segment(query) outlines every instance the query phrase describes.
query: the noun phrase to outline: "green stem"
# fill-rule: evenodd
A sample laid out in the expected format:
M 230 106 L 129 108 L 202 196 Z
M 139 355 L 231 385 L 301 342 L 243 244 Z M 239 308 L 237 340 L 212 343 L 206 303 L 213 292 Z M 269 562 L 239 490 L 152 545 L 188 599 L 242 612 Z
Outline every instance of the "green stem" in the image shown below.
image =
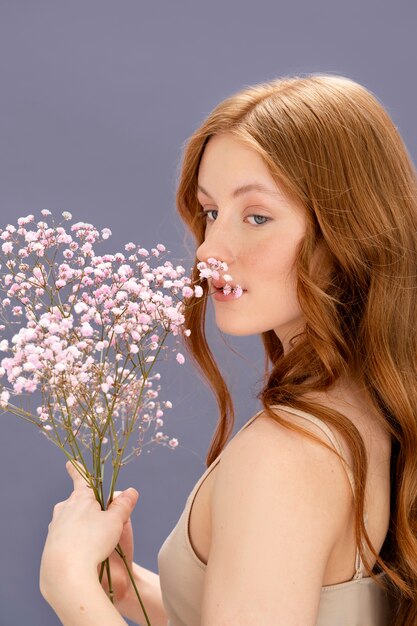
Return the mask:
M 127 562 L 126 557 L 120 545 L 118 543 L 115 550 L 119 555 L 123 561 L 129 577 L 134 589 L 136 595 L 138 599 L 145 617 L 147 626 L 152 626 L 146 611 L 138 590 L 132 573 Z
M 105 561 L 101 563 L 99 575 L 99 582 L 101 583 L 104 571 L 105 563 Z
M 112 586 L 112 582 L 111 575 L 109 558 L 105 559 L 105 564 L 107 577 L 109 588 L 109 597 L 112 604 L 114 604 L 114 592 Z

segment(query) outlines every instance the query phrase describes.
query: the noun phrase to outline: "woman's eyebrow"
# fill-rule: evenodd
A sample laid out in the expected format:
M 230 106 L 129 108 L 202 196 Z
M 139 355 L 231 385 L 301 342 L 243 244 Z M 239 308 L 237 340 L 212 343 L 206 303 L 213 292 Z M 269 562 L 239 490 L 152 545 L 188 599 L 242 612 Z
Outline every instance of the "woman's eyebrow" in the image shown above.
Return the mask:
M 249 183 L 238 187 L 232 192 L 231 197 L 236 198 L 251 191 L 257 191 L 271 195 L 281 195 L 279 191 L 271 189 L 263 184 L 254 182 L 256 183 Z M 198 190 L 205 194 L 206 196 L 211 197 L 211 196 L 202 186 L 198 184 Z

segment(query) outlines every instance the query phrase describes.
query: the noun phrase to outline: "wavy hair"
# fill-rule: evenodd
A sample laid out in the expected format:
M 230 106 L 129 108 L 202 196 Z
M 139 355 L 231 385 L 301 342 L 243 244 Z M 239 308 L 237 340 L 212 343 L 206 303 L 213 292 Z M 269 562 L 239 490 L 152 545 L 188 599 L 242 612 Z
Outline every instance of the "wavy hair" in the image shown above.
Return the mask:
M 417 176 L 412 160 L 394 123 L 378 99 L 364 87 L 347 77 L 319 74 L 286 77 L 244 88 L 217 105 L 185 144 L 176 197 L 177 211 L 199 246 L 204 241 L 204 224 L 198 216 L 197 183 L 199 165 L 208 138 L 227 131 L 261 155 L 275 181 L 306 211 L 307 228 L 295 259 L 298 301 L 306 321 L 304 330 L 291 339 L 291 350 L 284 354 L 282 343 L 273 330 L 261 333 L 265 354 L 265 372 L 259 397 L 265 413 L 283 426 L 296 430 L 337 452 L 312 433 L 280 417 L 270 408 L 277 403 L 315 414 L 344 436 L 353 456 L 352 470 L 355 478 L 355 519 L 356 537 L 366 569 L 371 569 L 362 548 L 363 538 L 376 559 L 376 570 L 386 575 L 375 580 L 390 589 L 397 599 L 393 626 L 414 626 L 417 622 L 417 218 Z M 341 376 L 352 376 L 364 389 L 370 403 L 391 438 L 391 506 L 389 531 L 380 555 L 375 552 L 363 522 L 365 487 L 368 467 L 365 446 L 358 429 L 344 414 L 303 397 L 307 392 L 328 390 Z M 183 338 L 187 351 L 216 396 L 220 416 L 206 459 L 207 467 L 215 460 L 229 439 L 234 425 L 234 408 L 231 396 L 206 340 L 205 330 L 206 298 L 190 298 L 185 323 L 192 335 Z M 313 255 L 320 248 L 327 262 L 315 265 Z M 198 270 L 194 266 L 192 280 L 199 283 Z M 208 293 L 207 281 L 202 282 L 205 297 Z

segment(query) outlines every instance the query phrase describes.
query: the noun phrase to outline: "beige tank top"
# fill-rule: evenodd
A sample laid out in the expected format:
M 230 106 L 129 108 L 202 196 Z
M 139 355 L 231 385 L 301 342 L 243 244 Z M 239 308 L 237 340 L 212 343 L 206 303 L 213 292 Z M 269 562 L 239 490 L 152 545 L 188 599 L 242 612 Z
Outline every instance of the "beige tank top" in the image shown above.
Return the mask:
M 206 477 L 220 460 L 221 453 L 206 470 L 197 482 L 187 499 L 185 507 L 175 527 L 162 545 L 158 554 L 158 566 L 162 598 L 169 621 L 167 626 L 200 626 L 202 601 L 206 564 L 199 559 L 192 547 L 189 536 L 189 516 L 194 497 Z M 322 587 L 316 626 L 389 626 L 389 615 L 390 601 L 388 596 L 378 584 L 369 576 L 364 576 L 363 564 L 357 549 L 354 577 L 347 582 Z M 295 414 L 312 422 L 322 429 L 339 453 L 343 456 L 339 443 L 326 423 L 314 416 L 299 410 L 281 405 L 274 406 Z M 353 490 L 354 482 L 352 471 L 345 461 L 344 465 Z M 262 409 L 248 421 L 238 432 L 249 426 L 262 411 Z M 383 572 L 376 577 L 384 577 Z

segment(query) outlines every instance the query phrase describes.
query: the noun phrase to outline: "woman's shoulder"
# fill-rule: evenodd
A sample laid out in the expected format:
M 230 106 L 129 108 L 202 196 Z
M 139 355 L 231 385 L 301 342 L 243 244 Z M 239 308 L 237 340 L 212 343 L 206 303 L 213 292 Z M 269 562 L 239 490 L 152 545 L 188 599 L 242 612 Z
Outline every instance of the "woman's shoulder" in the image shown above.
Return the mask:
M 277 490 L 292 489 L 304 497 L 306 489 L 318 490 L 323 501 L 327 501 L 329 508 L 337 506 L 343 518 L 351 505 L 352 492 L 343 467 L 338 456 L 315 440 L 305 436 L 301 431 L 288 428 L 262 411 L 252 418 L 232 439 L 223 451 L 220 464 L 217 469 L 213 490 L 219 492 L 227 488 L 231 480 L 241 484 L 257 483 L 257 488 L 261 488 L 276 494 Z M 311 421 L 291 413 L 280 407 L 274 407 L 274 413 L 283 420 L 300 426 L 317 437 L 320 441 L 332 447 L 326 435 L 316 421 Z
M 274 458 L 278 451 L 290 451 L 294 458 L 307 453 L 321 456 L 327 449 L 327 455 L 336 456 L 320 443 L 324 443 L 338 450 L 345 447 L 339 443 L 343 438 L 335 434 L 322 419 L 311 413 L 304 412 L 282 405 L 274 405 L 271 409 L 277 420 L 264 411 L 258 413 L 251 417 L 241 430 L 234 436 L 224 450 L 222 458 L 235 456 L 237 460 L 247 447 L 247 454 L 252 450 L 255 456 L 262 451 L 262 456 L 268 454 Z M 316 439 L 306 437 L 305 431 L 314 435 Z

